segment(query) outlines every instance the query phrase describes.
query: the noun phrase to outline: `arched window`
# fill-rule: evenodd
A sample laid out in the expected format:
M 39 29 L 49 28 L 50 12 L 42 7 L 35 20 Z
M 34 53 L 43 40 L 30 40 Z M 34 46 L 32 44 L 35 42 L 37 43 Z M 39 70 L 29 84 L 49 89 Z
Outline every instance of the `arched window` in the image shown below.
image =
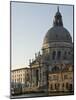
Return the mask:
M 73 88 L 72 84 L 69 84 L 69 89 L 71 92 Z
M 64 88 L 64 83 L 62 83 L 62 87 Z
M 61 55 L 61 52 L 59 50 L 57 53 L 57 59 L 60 59 Z
M 56 86 L 57 86 L 55 83 L 55 88 L 56 90 Z
M 39 75 L 39 70 L 36 70 L 36 85 L 38 85 L 39 76 L 38 73 Z
M 50 90 L 53 90 L 53 86 L 54 85 L 50 84 Z
M 55 89 L 58 90 L 59 90 L 60 84 L 58 83 L 55 84 Z
M 68 58 L 67 57 L 67 52 L 65 50 L 64 55 L 64 59 Z
M 68 91 L 68 85 L 70 84 L 66 83 L 66 88 Z
M 52 58 L 54 61 L 56 54 L 56 52 L 54 50 L 52 54 Z

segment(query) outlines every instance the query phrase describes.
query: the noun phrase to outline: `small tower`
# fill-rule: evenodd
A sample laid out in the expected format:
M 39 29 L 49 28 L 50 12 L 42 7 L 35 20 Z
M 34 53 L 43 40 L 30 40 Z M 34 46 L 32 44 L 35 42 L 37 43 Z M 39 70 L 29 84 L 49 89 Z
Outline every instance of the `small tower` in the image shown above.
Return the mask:
M 59 10 L 59 5 L 57 8 L 57 11 L 54 17 L 53 27 L 54 26 L 63 26 L 63 23 L 61 14 Z

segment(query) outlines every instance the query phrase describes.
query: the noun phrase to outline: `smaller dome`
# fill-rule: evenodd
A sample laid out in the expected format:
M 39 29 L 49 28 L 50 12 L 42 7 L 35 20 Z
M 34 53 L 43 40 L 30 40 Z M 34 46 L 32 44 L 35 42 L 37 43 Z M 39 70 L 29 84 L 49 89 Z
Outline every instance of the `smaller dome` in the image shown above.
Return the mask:
M 62 16 L 59 10 L 59 6 L 57 10 L 57 11 L 54 17 L 53 27 L 54 26 L 63 26 Z

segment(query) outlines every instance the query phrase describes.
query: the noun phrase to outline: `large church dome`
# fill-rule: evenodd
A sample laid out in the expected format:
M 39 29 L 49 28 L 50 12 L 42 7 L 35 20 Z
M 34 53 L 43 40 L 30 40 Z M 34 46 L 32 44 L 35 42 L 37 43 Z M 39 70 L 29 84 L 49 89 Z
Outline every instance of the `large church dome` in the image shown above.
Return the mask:
M 55 15 L 54 18 L 53 27 L 49 29 L 44 38 L 43 44 L 54 42 L 66 42 L 71 43 L 72 41 L 71 35 L 70 35 L 69 31 L 65 28 L 63 27 L 63 23 L 61 13 L 59 11 L 59 7 L 58 10 Z
M 50 29 L 48 31 L 44 39 L 43 43 L 46 44 L 44 43 L 57 42 L 70 42 L 71 44 L 72 40 L 72 39 L 69 32 L 67 31 L 68 30 L 63 27 L 57 27 L 59 26 L 55 27 L 57 26 L 53 27 Z

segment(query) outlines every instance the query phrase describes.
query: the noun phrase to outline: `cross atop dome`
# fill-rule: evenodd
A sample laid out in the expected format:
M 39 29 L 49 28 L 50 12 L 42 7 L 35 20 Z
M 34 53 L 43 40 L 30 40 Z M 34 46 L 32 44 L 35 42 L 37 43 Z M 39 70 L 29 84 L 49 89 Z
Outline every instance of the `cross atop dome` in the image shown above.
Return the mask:
M 57 10 L 59 13 L 59 6 L 57 6 Z

